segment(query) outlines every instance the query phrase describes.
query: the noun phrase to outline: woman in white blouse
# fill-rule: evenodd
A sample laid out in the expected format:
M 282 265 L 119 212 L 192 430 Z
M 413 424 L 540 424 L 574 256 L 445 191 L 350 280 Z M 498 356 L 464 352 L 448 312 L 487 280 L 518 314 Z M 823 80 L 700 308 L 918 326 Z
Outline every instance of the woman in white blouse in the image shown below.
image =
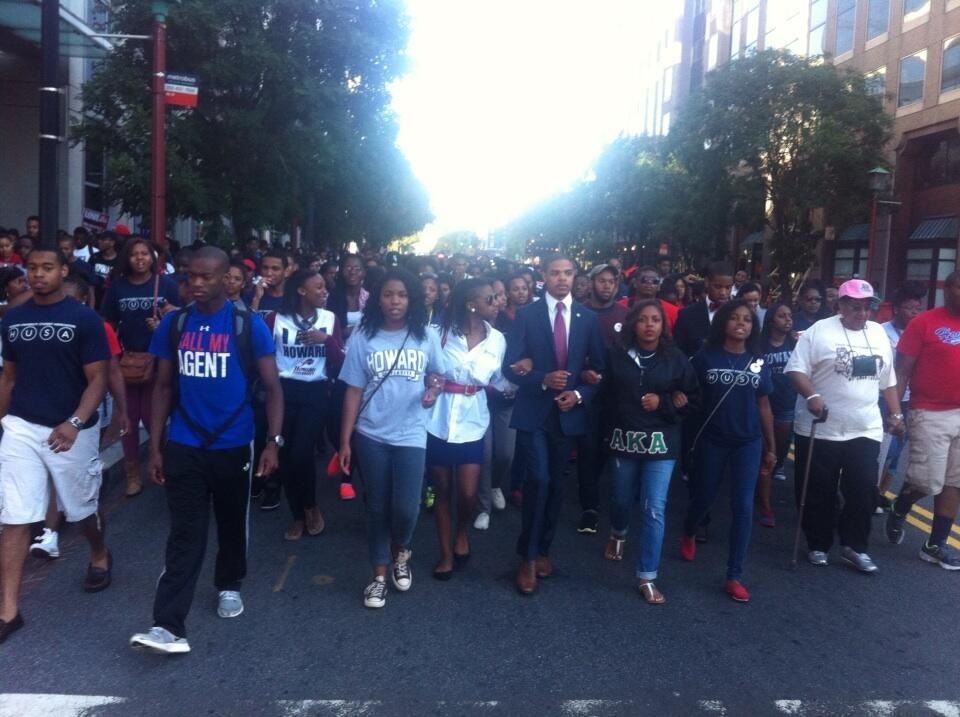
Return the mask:
M 492 285 L 485 279 L 468 279 L 456 284 L 448 303 L 441 338 L 447 371 L 443 376 L 432 376 L 429 391 L 437 396 L 428 421 L 427 463 L 436 492 L 435 514 L 441 557 L 432 575 L 439 580 L 450 580 L 455 568 L 463 567 L 470 555 L 467 531 L 474 513 L 483 454 L 484 436 L 490 421 L 486 392 L 488 384 L 503 391 L 508 385 L 500 371 L 506 345 L 503 335 L 490 325 L 497 316 L 498 304 Z M 454 474 L 456 478 L 457 510 L 455 527 L 452 512 Z

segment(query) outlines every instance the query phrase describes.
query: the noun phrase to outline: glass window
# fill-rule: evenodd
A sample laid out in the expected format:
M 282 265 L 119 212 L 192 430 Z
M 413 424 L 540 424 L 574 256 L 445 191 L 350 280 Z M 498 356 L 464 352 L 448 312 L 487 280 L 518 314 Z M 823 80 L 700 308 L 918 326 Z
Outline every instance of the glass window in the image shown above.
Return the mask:
M 939 258 L 937 276 L 937 281 L 944 281 L 956 268 L 956 249 L 941 248 L 939 251 Z
M 903 7 L 903 19 L 905 23 L 918 19 L 929 12 L 930 8 L 930 0 L 904 0 Z
M 889 0 L 869 0 L 868 7 L 867 32 L 867 40 L 873 39 L 887 32 L 889 23 L 890 5 Z
M 742 20 L 738 20 L 732 25 L 731 36 L 731 61 L 740 58 L 742 27 Z
M 821 25 L 816 28 L 811 29 L 808 36 L 808 55 L 812 56 L 824 54 L 824 25 Z
M 900 65 L 900 80 L 898 96 L 898 107 L 903 107 L 913 103 L 922 101 L 926 59 L 926 52 L 923 51 L 902 59 Z
M 826 21 L 828 0 L 811 0 L 810 7 L 810 22 L 809 22 L 811 29 L 816 26 L 824 24 Z
M 884 96 L 886 92 L 886 67 L 876 70 L 866 75 L 866 90 L 869 95 L 874 96 Z
M 946 92 L 955 89 L 960 88 L 960 36 L 956 36 L 945 41 L 944 46 L 942 65 L 941 88 L 941 92 Z
M 838 4 L 836 36 L 836 47 L 835 51 L 838 56 L 852 50 L 854 42 L 854 35 L 856 16 L 856 0 L 839 0 Z

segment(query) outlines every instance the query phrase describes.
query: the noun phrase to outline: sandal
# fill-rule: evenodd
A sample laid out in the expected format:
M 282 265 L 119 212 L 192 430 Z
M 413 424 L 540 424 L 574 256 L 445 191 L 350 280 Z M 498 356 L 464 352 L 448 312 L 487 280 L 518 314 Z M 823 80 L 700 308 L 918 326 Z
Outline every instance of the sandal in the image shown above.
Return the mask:
M 622 561 L 624 554 L 624 547 L 626 542 L 626 538 L 619 538 L 615 536 L 610 536 L 606 545 L 604 553 L 605 559 L 613 561 Z
M 321 535 L 325 529 L 325 520 L 318 507 L 306 511 L 307 514 L 305 524 L 306 532 L 309 536 L 313 537 Z
M 302 538 L 305 530 L 303 521 L 296 521 L 284 532 L 284 540 L 289 541 L 297 541 Z
M 639 582 L 638 587 L 643 598 L 647 604 L 654 605 L 664 604 L 666 600 L 663 594 L 658 590 L 653 581 Z

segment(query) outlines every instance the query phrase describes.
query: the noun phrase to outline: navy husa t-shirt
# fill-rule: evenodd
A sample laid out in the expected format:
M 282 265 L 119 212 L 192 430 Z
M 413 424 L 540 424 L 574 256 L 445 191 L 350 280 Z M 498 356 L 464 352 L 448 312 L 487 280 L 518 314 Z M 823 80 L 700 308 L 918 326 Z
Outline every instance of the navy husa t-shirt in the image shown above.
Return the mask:
M 117 278 L 107 290 L 101 306 L 101 314 L 110 322 L 118 326 L 118 336 L 124 351 L 147 352 L 151 344 L 152 333 L 146 321 L 153 316 L 153 300 L 155 281 L 152 276 L 149 281 L 142 284 L 133 284 L 126 278 Z M 177 284 L 167 276 L 160 276 L 157 306 L 158 311 L 169 305 L 177 305 L 179 301 Z
M 48 305 L 38 305 L 32 299 L 8 312 L 2 323 L 3 361 L 16 363 L 16 380 L 13 388 L 9 414 L 35 424 L 52 427 L 60 425 L 73 415 L 88 384 L 84 370 L 85 365 L 110 359 L 110 354 L 102 319 L 91 309 L 70 297 L 66 297 L 62 301 Z M 93 426 L 98 421 L 96 411 L 84 427 Z
M 734 444 L 741 444 L 762 438 L 757 397 L 772 394 L 773 387 L 769 368 L 762 359 L 749 353 L 736 354 L 725 351 L 704 348 L 690 360 L 700 382 L 701 396 L 701 414 L 698 424 L 702 424 L 721 400 L 720 406 L 703 431 L 703 435 L 720 442 Z M 724 397 L 733 384 L 732 390 Z
M 179 342 L 176 357 L 173 352 L 171 333 L 176 311 L 162 318 L 150 346 L 150 352 L 159 358 L 174 361 L 174 370 L 179 370 L 179 407 L 172 406 L 169 438 L 175 442 L 194 447 L 201 447 L 204 442 L 201 436 L 194 433 L 183 418 L 182 411 L 186 412 L 192 421 L 211 432 L 215 432 L 243 401 L 247 404 L 229 427 L 207 448 L 217 450 L 240 447 L 250 443 L 254 436 L 254 419 L 252 406 L 247 393 L 247 380 L 237 350 L 234 322 L 234 304 L 228 301 L 214 314 L 202 314 L 194 305 L 190 307 Z M 251 343 L 255 359 L 274 355 L 274 344 L 269 329 L 258 315 L 250 315 Z

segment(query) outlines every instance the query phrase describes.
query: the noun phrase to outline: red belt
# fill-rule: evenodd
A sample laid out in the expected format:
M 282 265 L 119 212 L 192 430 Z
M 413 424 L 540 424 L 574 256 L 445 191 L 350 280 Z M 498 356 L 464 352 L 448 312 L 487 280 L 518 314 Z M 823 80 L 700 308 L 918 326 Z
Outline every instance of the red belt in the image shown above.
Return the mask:
M 465 385 L 450 381 L 444 381 L 443 391 L 447 393 L 461 394 L 469 396 L 474 395 L 484 390 L 486 386 L 476 385 Z

